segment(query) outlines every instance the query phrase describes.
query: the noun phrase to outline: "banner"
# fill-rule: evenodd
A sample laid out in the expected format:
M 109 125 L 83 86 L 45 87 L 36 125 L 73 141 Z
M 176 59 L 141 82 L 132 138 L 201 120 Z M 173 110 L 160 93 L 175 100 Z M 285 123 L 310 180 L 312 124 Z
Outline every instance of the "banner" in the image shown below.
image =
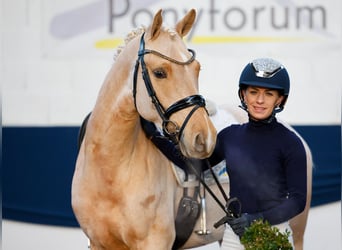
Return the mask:
M 112 49 L 121 44 L 126 34 L 137 27 L 148 26 L 151 22 L 155 12 L 159 9 L 163 9 L 164 20 L 171 26 L 183 16 L 189 9 L 194 8 L 197 12 L 196 22 L 186 41 L 198 48 L 205 49 L 219 56 L 224 48 L 233 44 L 236 48 L 240 47 L 239 53 L 249 53 L 242 45 L 268 43 L 267 47 L 277 47 L 281 44 L 292 47 L 284 51 L 296 54 L 300 48 L 307 47 L 317 48 L 340 45 L 341 39 L 341 31 L 340 24 L 342 20 L 340 14 L 341 2 L 336 0 L 318 1 L 265 0 L 261 1 L 239 0 L 222 1 L 216 0 L 197 0 L 179 1 L 147 0 L 149 1 L 129 0 L 65 1 L 44 1 L 43 9 L 44 25 L 44 47 L 46 55 L 55 56 L 87 56 L 91 54 L 100 56 L 103 49 Z

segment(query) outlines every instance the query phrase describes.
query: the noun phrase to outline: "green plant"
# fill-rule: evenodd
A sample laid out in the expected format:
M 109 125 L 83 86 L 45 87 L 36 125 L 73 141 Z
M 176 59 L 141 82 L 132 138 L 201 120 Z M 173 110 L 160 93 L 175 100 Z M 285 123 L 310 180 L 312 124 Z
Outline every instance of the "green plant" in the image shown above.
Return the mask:
M 283 233 L 280 232 L 279 229 L 270 225 L 269 222 L 261 220 L 255 220 L 246 230 L 244 234 L 241 238 L 241 242 L 244 246 L 246 250 L 293 250 L 292 246 L 288 239 L 291 233 L 287 230 Z

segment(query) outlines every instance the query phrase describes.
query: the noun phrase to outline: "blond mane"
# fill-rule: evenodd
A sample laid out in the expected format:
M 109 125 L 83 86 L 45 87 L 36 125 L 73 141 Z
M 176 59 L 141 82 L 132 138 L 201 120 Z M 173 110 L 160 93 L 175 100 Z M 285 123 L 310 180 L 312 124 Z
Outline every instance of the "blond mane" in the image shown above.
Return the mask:
M 133 39 L 139 35 L 146 31 L 146 28 L 142 26 L 135 29 L 128 33 L 124 39 L 124 44 L 118 46 L 114 55 L 114 62 L 118 56 L 128 43 Z
M 124 44 L 117 47 L 116 52 L 114 56 L 114 62 L 118 56 L 128 43 L 136 37 L 140 35 L 146 31 L 147 29 L 146 27 L 142 26 L 135 29 L 128 33 L 124 39 Z M 162 29 L 170 34 L 171 38 L 175 37 L 176 33 L 176 32 L 173 28 L 169 28 L 163 27 Z

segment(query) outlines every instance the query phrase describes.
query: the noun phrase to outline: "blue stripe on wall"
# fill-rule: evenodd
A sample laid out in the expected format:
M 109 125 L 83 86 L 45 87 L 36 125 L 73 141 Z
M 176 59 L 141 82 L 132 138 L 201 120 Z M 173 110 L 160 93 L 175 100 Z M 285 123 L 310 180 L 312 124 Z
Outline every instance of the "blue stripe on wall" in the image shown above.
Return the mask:
M 71 206 L 71 184 L 76 158 L 78 128 L 74 127 L 3 127 L 3 217 L 9 219 L 37 223 L 68 226 L 79 226 L 73 214 Z
M 71 183 L 76 159 L 78 127 L 3 127 L 3 218 L 35 223 L 66 226 L 78 226 L 70 205 L 71 197 Z M 315 167 L 313 173 L 313 193 L 311 206 L 315 206 L 339 200 L 341 199 L 341 126 L 293 126 L 307 142 L 312 150 Z
M 313 175 L 313 187 L 312 185 L 313 193 L 311 206 L 315 206 L 335 201 L 341 200 L 341 126 L 293 126 L 299 132 L 309 145 L 312 152 L 314 164 Z

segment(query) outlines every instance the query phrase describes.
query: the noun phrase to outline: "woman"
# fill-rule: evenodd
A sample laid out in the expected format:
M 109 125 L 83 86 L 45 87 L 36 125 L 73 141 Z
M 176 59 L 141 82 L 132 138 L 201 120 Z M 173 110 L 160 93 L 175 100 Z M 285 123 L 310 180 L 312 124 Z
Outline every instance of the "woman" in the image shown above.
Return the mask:
M 287 221 L 303 211 L 306 203 L 307 172 L 306 167 L 306 155 L 304 147 L 299 137 L 276 120 L 275 114 L 282 111 L 289 95 L 290 83 L 287 71 L 279 62 L 268 58 L 261 58 L 248 63 L 241 74 L 239 84 L 239 95 L 241 102 L 241 107 L 247 112 L 249 120 L 246 124 L 232 125 L 220 131 L 217 137 L 217 142 L 215 150 L 209 160 L 212 166 L 225 159 L 227 171 L 230 179 L 230 197 L 237 197 L 241 203 L 241 216 L 237 218 L 229 218 L 225 231 L 221 249 L 245 249 L 239 241 L 245 230 L 254 220 L 259 219 L 267 220 L 270 224 L 279 227 L 281 231 L 289 229 Z

